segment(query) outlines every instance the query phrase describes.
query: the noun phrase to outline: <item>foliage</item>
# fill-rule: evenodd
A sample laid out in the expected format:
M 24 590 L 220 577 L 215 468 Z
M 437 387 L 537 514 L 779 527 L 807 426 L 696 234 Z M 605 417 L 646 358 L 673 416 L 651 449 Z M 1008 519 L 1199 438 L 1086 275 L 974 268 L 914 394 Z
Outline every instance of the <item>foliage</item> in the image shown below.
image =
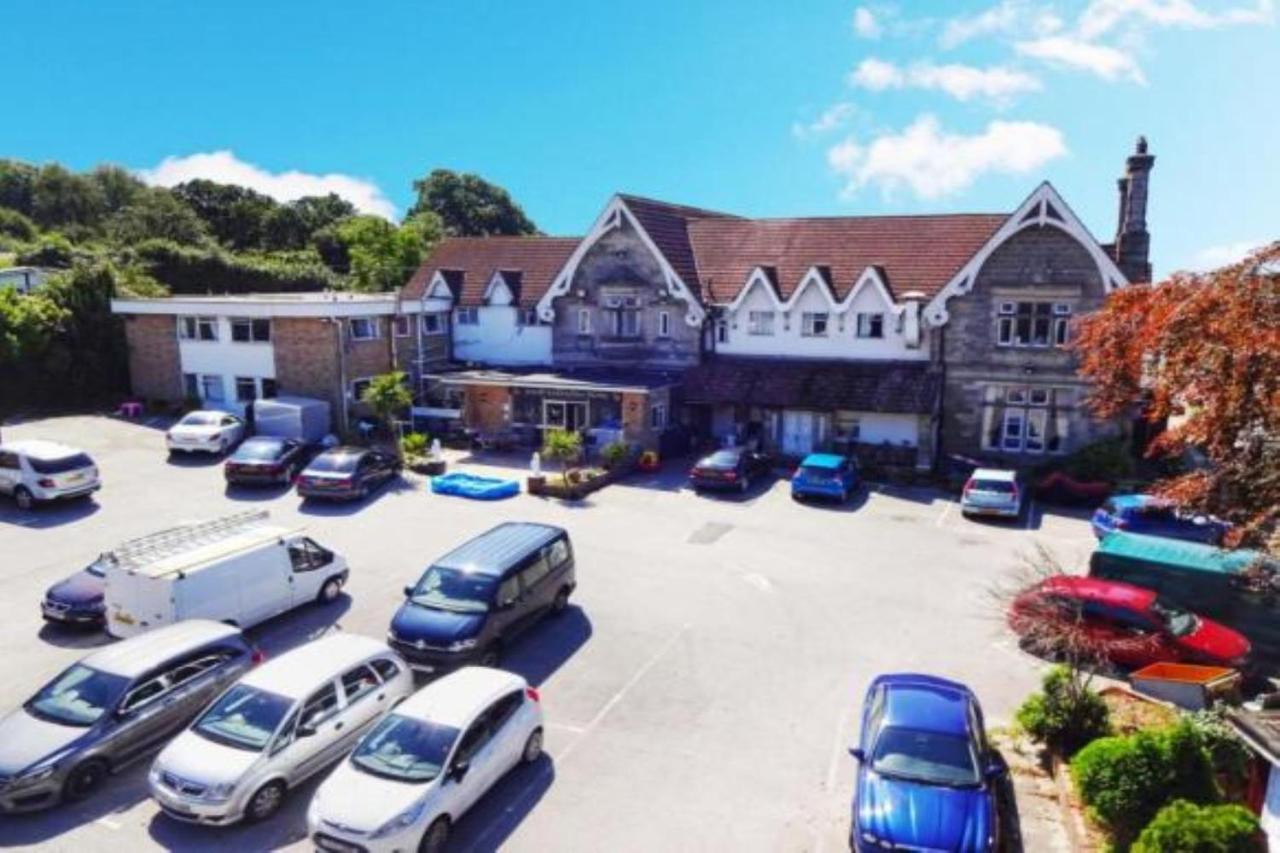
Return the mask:
M 191 208 L 168 191 L 163 189 L 143 188 L 136 192 L 128 203 L 106 221 L 105 228 L 111 239 L 122 244 L 132 244 L 151 239 L 163 239 L 186 244 L 196 244 L 204 241 L 207 236 L 204 224 Z
M 1242 262 L 1208 273 L 1178 273 L 1158 285 L 1128 287 L 1111 294 L 1101 309 L 1080 321 L 1075 343 L 1083 375 L 1093 383 L 1090 406 L 1103 417 L 1123 416 L 1140 406 L 1143 416 L 1156 424 L 1170 419 L 1168 428 L 1147 447 L 1149 457 L 1175 457 L 1195 448 L 1207 457 L 1208 467 L 1170 477 L 1157 484 L 1157 491 L 1188 508 L 1226 518 L 1238 524 L 1237 537 L 1263 544 L 1280 526 L 1280 390 L 1280 240 L 1255 252 Z
M 1066 457 L 1058 467 L 1077 480 L 1087 482 L 1095 482 L 1099 481 L 1113 483 L 1133 477 L 1135 473 L 1135 465 L 1125 439 L 1109 439 L 1081 447 Z
M 168 240 L 148 240 L 134 247 L 130 257 L 145 269 L 148 274 L 178 294 L 273 292 L 298 292 L 340 288 L 343 282 L 310 253 L 263 255 L 231 253 L 219 248 L 183 246 Z
M 66 318 L 68 312 L 42 294 L 20 295 L 13 287 L 1 287 L 0 292 L 0 369 L 6 372 L 26 361 L 34 361 L 42 357 L 49 347 L 51 340 Z
M 422 458 L 427 456 L 429 444 L 429 438 L 426 434 L 419 432 L 410 432 L 401 439 L 400 445 L 402 454 L 407 458 Z
M 39 169 L 31 164 L 11 159 L 0 159 L 0 206 L 17 212 L 27 217 L 32 217 L 34 188 Z
M 1231 725 L 1227 721 L 1219 705 L 1209 709 L 1201 710 L 1187 716 L 1188 724 L 1194 728 L 1216 774 L 1225 780 L 1229 787 L 1241 789 L 1247 784 L 1252 753 Z
M 221 243 L 236 250 L 261 247 L 265 218 L 276 205 L 273 200 L 251 189 L 236 185 L 222 184 L 204 179 L 196 179 L 175 186 L 172 191 L 177 198 L 187 204 L 205 224 L 212 235 Z
M 1016 713 L 1016 720 L 1032 739 L 1059 754 L 1069 757 L 1091 742 L 1110 733 L 1109 711 L 1101 696 L 1092 690 L 1078 672 L 1062 665 L 1052 668 L 1043 678 L 1041 691 L 1030 695 Z
M 488 182 L 474 174 L 461 174 L 445 169 L 435 169 L 426 178 L 414 181 L 413 186 L 418 195 L 416 202 L 409 211 L 410 217 L 423 212 L 433 212 L 441 218 L 444 233 L 450 236 L 525 235 L 538 233 L 536 227 L 504 189 Z
M 395 414 L 409 407 L 412 403 L 412 396 L 408 387 L 406 374 L 401 371 L 393 371 L 373 378 L 363 393 L 360 401 L 369 407 L 382 422 L 390 428 Z
M 0 207 L 0 235 L 5 235 L 21 241 L 31 241 L 37 236 L 37 227 L 29 218 L 16 210 Z
M 582 438 L 579 433 L 553 427 L 545 432 L 541 452 L 543 458 L 549 460 L 560 460 L 563 471 L 567 473 L 569 463 L 578 459 L 582 449 Z
M 622 464 L 626 460 L 630 453 L 630 449 L 624 441 L 619 440 L 611 442 L 603 447 L 601 451 L 601 456 L 607 467 L 616 467 Z
M 1116 843 L 1123 849 L 1165 804 L 1175 799 L 1184 799 L 1198 803 L 1211 803 L 1219 799 L 1208 755 L 1195 728 L 1183 723 L 1168 729 L 1156 731 L 1142 731 L 1126 736 L 1101 738 L 1084 747 L 1072 760 L 1071 767 L 1078 793 L 1093 815 L 1108 829 Z
M 1188 853 L 1265 853 L 1266 847 L 1260 835 L 1258 819 L 1249 811 L 1240 805 L 1199 805 L 1183 800 L 1177 800 L 1163 808 L 1141 833 L 1131 848 L 1134 853 L 1164 853 L 1168 851 L 1184 851 Z
M 71 242 L 62 235 L 55 232 L 46 234 L 34 245 L 19 254 L 17 259 L 19 264 L 24 265 L 65 269 L 71 267 L 75 259 L 75 251 Z
M 59 227 L 73 224 L 96 226 L 107 211 L 107 201 L 101 185 L 87 176 L 75 174 L 58 164 L 49 164 L 40 168 L 32 187 L 31 218 L 44 227 Z
M 418 266 L 422 257 L 438 235 L 437 223 L 427 217 L 415 217 L 398 227 L 377 216 L 363 215 L 350 218 L 339 227 L 338 234 L 346 247 L 350 262 L 350 284 L 353 289 L 365 292 L 393 291 L 402 287 Z

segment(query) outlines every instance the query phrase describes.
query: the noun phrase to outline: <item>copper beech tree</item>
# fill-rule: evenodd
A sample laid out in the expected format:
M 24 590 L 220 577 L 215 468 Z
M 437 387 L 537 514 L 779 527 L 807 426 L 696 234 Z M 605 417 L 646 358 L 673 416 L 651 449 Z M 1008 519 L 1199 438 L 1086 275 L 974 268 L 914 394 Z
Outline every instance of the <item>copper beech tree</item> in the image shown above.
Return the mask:
M 1159 284 L 1128 287 L 1111 294 L 1101 309 L 1079 321 L 1075 343 L 1083 374 L 1095 384 L 1089 404 L 1099 416 L 1112 417 L 1137 412 L 1153 423 L 1169 423 L 1145 450 L 1149 457 L 1179 458 L 1192 449 L 1202 454 L 1206 462 L 1158 482 L 1155 491 L 1188 508 L 1217 515 L 1237 524 L 1229 544 L 1242 543 L 1280 549 L 1280 243 L 1276 241 L 1239 263 L 1206 273 L 1177 273 Z

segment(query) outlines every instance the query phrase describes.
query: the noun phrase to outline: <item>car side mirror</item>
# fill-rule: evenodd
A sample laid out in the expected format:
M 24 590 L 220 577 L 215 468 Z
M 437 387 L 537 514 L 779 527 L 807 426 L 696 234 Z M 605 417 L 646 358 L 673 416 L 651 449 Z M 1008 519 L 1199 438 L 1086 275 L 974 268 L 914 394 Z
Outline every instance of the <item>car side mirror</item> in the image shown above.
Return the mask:
M 857 747 L 849 748 L 849 754 L 859 762 L 864 762 L 866 759 L 866 755 L 864 749 Z
M 299 725 L 296 731 L 296 736 L 299 738 L 304 738 L 313 736 L 317 733 L 317 729 L 313 726 L 309 725 Z
M 454 763 L 451 768 L 449 774 L 449 778 L 456 782 L 461 782 L 465 777 L 469 769 L 469 761 L 465 760 L 459 760 Z
M 405 597 L 408 598 L 412 597 L 414 593 L 414 585 L 406 585 L 403 590 Z
M 986 767 L 984 776 L 990 781 L 994 781 L 1004 776 L 1005 772 L 1005 768 L 1002 764 L 993 762 Z

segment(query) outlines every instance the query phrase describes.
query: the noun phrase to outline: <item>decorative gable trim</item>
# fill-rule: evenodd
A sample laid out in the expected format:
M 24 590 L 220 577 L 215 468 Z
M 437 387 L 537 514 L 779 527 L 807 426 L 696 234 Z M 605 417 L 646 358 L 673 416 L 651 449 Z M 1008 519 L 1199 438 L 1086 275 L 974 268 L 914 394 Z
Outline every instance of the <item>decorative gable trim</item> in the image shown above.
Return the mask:
M 878 268 L 874 266 L 868 266 L 864 270 L 846 297 L 838 303 L 838 310 L 842 312 L 848 311 L 861 292 L 866 288 L 870 288 L 877 292 L 881 300 L 889 311 L 896 316 L 900 316 L 906 309 L 906 305 L 896 302 L 892 296 Z
M 501 292 L 499 288 L 504 289 L 511 301 L 507 304 L 514 305 L 516 300 L 515 293 L 506 281 L 505 277 L 501 270 L 495 270 L 486 286 L 483 297 L 483 301 L 486 306 L 492 304 L 495 294 Z
M 828 306 L 834 309 L 838 304 L 831 289 L 826 277 L 817 266 L 810 266 L 786 303 L 786 310 L 791 310 L 796 306 L 806 290 L 814 286 L 818 287 L 824 296 Z
M 754 288 L 762 288 L 775 309 L 779 311 L 784 310 L 784 303 L 779 296 L 775 286 L 763 267 L 757 265 L 749 275 L 747 281 L 727 307 L 730 312 L 734 312 L 738 310 Z
M 995 250 L 1021 230 L 1032 227 L 1056 227 L 1070 235 L 1090 254 L 1097 266 L 1106 293 L 1125 287 L 1130 283 L 1114 262 L 1048 181 L 1042 183 L 1008 218 L 1002 226 L 927 304 L 923 311 L 925 323 L 932 327 L 944 326 L 950 317 L 945 307 L 948 299 L 970 292 L 981 268 Z
M 440 271 L 436 270 L 424 294 L 423 300 L 435 299 L 446 300 L 452 302 L 455 297 Z
M 687 283 L 682 280 L 621 197 L 615 195 L 610 201 L 537 304 L 537 311 L 540 318 L 547 322 L 555 322 L 554 299 L 568 294 L 573 277 L 586 254 L 599 239 L 612 230 L 629 223 L 639 236 L 644 246 L 657 260 L 664 277 L 664 284 L 673 296 L 686 302 L 688 309 L 684 317 L 685 324 L 694 328 L 700 327 L 706 319 L 706 311 Z

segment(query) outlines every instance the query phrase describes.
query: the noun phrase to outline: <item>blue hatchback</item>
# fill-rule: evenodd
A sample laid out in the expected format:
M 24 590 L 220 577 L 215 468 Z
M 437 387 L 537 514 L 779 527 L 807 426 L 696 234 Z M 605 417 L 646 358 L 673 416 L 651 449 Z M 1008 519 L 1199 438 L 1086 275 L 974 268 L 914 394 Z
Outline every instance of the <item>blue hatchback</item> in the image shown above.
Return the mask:
M 794 500 L 812 497 L 834 498 L 845 502 L 859 488 L 860 478 L 855 460 L 834 454 L 813 453 L 805 457 L 791 480 L 791 494 Z
M 859 746 L 851 751 L 859 763 L 852 807 L 850 846 L 855 851 L 878 851 L 886 849 L 985 851 L 999 849 L 999 809 L 995 787 L 1005 768 L 986 742 L 983 719 L 977 699 L 965 685 L 932 676 L 917 674 L 885 674 L 874 679 L 865 697 Z
M 1212 518 L 1182 514 L 1172 502 L 1154 496 L 1142 494 L 1116 495 L 1103 503 L 1091 518 L 1091 527 L 1098 540 L 1117 530 L 1216 545 L 1220 544 L 1229 527 L 1227 523 Z

